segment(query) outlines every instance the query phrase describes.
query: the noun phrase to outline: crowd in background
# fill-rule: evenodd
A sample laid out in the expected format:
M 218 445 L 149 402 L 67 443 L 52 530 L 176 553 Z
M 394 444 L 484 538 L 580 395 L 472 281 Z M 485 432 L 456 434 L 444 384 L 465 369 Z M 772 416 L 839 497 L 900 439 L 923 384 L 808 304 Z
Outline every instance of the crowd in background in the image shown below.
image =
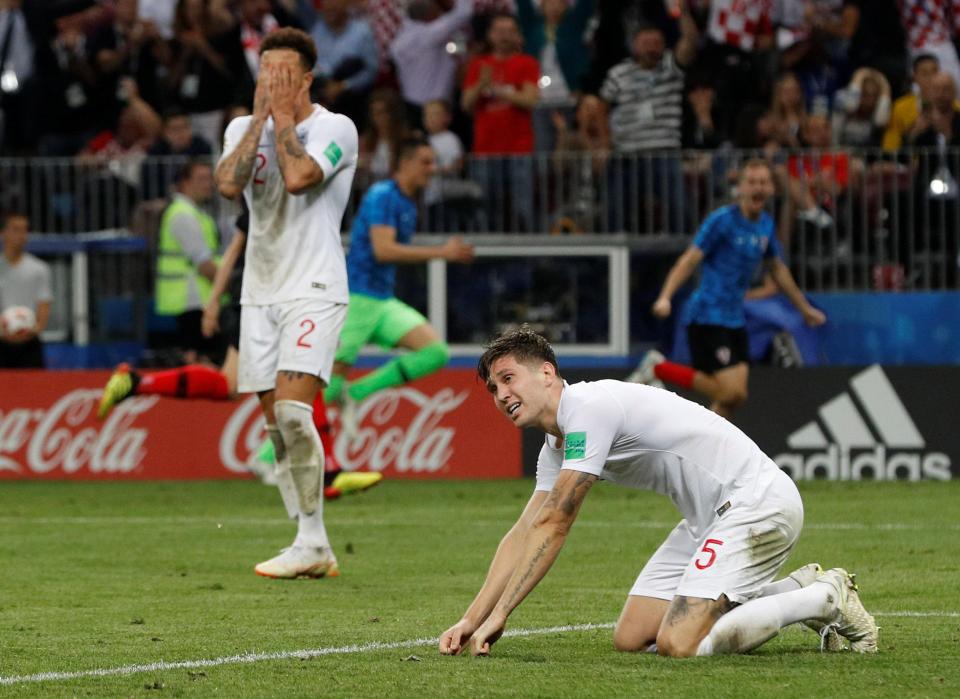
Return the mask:
M 313 0 L 1 0 L 0 5 L 0 97 L 3 155 L 71 156 L 88 163 L 111 162 L 111 172 L 145 199 L 167 195 L 174 169 L 142 164 L 147 155 L 201 156 L 217 152 L 226 122 L 249 109 L 256 78 L 260 41 L 276 27 L 291 25 L 307 30 L 318 43 L 314 99 L 353 118 L 360 130 L 362 163 L 357 179 L 358 189 L 389 174 L 393 145 L 412 129 L 425 130 L 435 148 L 442 176 L 426 196 L 427 207 L 451 200 L 493 203 L 492 209 L 511 213 L 514 228 L 534 231 L 540 172 L 533 163 L 546 157 L 575 184 L 552 205 L 550 226 L 578 229 L 637 230 L 649 198 L 663 210 L 662 230 L 690 231 L 684 188 L 691 166 L 675 150 L 761 149 L 777 163 L 782 193 L 800 218 L 823 227 L 832 222 L 831 204 L 865 166 L 842 148 L 960 145 L 957 92 L 960 70 L 955 41 L 960 20 L 959 0 Z M 472 223 L 456 218 L 457 209 L 437 207 L 427 225 L 482 230 L 487 206 L 474 206 Z M 588 198 L 599 182 L 607 193 L 606 214 Z M 816 156 L 789 155 L 803 147 L 824 151 Z

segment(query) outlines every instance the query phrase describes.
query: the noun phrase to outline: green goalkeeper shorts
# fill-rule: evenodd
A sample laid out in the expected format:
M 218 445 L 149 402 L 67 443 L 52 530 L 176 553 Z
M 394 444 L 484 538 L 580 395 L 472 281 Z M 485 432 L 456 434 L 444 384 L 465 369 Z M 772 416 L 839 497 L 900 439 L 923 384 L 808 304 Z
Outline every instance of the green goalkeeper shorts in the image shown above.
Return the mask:
M 395 298 L 381 299 L 358 293 L 350 293 L 348 313 L 340 335 L 338 348 L 335 355 L 335 361 L 353 365 L 359 353 L 366 344 L 375 344 L 387 349 L 394 348 L 404 336 L 413 329 L 428 322 L 420 312 Z

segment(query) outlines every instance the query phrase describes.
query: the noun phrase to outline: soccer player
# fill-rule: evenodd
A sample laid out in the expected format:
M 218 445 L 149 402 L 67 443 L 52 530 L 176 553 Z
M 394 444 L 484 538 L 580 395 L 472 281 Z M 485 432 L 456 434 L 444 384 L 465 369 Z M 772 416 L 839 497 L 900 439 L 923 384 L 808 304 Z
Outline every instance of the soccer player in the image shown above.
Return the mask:
M 237 373 L 239 337 L 239 309 L 221 309 L 221 298 L 228 290 L 231 297 L 238 301 L 242 292 L 234 271 L 238 261 L 242 262 L 250 215 L 245 209 L 236 222 L 237 229 L 219 264 L 211 286 L 210 296 L 204 308 L 199 332 L 209 338 L 219 332 L 223 323 L 226 348 L 225 358 L 219 368 L 201 364 L 193 364 L 152 372 L 139 372 L 124 363 L 116 368 L 104 388 L 98 410 L 98 417 L 104 420 L 117 403 L 135 395 L 153 395 L 190 400 L 232 401 L 237 398 Z M 324 496 L 327 500 L 369 489 L 382 480 L 382 474 L 373 472 L 347 472 L 340 469 L 334 456 L 333 437 L 322 392 L 318 392 L 313 405 L 313 420 L 320 436 L 324 451 Z M 272 442 L 268 440 L 248 465 L 251 470 L 267 484 L 276 485 L 274 474 L 276 461 Z
M 720 416 L 669 391 L 612 380 L 567 385 L 560 376 L 555 353 L 544 338 L 524 327 L 497 337 L 482 356 L 477 369 L 501 413 L 519 428 L 535 427 L 547 433 L 538 459 L 535 491 L 518 520 L 501 541 L 481 589 L 461 620 L 440 636 L 440 653 L 456 654 L 469 644 L 473 654 L 487 654 L 504 630 L 508 616 L 544 577 L 556 558 L 591 486 L 599 479 L 668 495 L 684 517 L 645 565 L 631 590 L 613 634 L 615 647 L 622 651 L 656 650 L 662 655 L 678 657 L 746 652 L 771 639 L 787 624 L 809 620 L 849 640 L 854 651 L 875 652 L 878 627 L 863 607 L 851 575 L 839 567 L 822 574 L 816 564 L 810 564 L 777 582 L 772 581 L 797 541 L 803 522 L 803 503 L 793 481 L 742 432 Z
M 242 291 L 238 391 L 258 393 L 277 459 L 278 486 L 289 516 L 297 520 L 297 534 L 291 546 L 254 568 L 259 575 L 277 578 L 337 576 L 340 572 L 323 522 L 323 448 L 313 420 L 313 399 L 330 379 L 333 356 L 348 304 L 346 268 L 340 237 L 340 226 L 356 167 L 358 141 L 356 126 L 347 118 L 310 103 L 309 92 L 317 56 L 313 40 L 302 31 L 285 27 L 269 34 L 260 45 L 261 67 L 256 86 L 252 115 L 234 119 L 226 129 L 224 153 L 214 174 L 221 194 L 228 198 L 244 197 L 250 212 Z
M 408 382 L 439 370 L 448 362 L 448 348 L 420 312 L 394 297 L 396 264 L 423 262 L 437 258 L 464 263 L 473 259 L 474 248 L 457 236 L 451 236 L 440 246 L 414 246 L 409 244 L 417 223 L 416 197 L 429 182 L 436 168 L 434 151 L 422 136 L 401 140 L 397 148 L 397 161 L 392 178 L 374 184 L 365 195 L 353 222 L 347 263 L 350 292 L 349 310 L 335 358 L 334 377 L 325 393 L 325 401 L 341 403 L 341 427 L 351 439 L 357 434 L 357 404 L 374 392 Z M 346 374 L 366 343 L 375 343 L 385 348 L 401 347 L 411 350 L 351 383 L 346 383 Z
M 727 418 L 747 399 L 749 355 L 743 305 L 744 297 L 758 264 L 763 261 L 772 280 L 797 308 L 809 326 L 821 326 L 826 320 L 824 313 L 810 304 L 797 286 L 788 268 L 782 260 L 773 220 L 765 208 L 774 191 L 772 172 L 766 160 L 754 159 L 746 162 L 740 173 L 737 202 L 714 211 L 703 223 L 692 244 L 674 264 L 652 309 L 655 316 L 664 320 L 672 313 L 671 299 L 702 263 L 703 269 L 699 285 L 684 310 L 693 367 L 667 361 L 659 351 L 649 351 L 627 381 L 659 385 L 666 382 L 688 389 L 693 389 L 709 397 L 712 410 Z

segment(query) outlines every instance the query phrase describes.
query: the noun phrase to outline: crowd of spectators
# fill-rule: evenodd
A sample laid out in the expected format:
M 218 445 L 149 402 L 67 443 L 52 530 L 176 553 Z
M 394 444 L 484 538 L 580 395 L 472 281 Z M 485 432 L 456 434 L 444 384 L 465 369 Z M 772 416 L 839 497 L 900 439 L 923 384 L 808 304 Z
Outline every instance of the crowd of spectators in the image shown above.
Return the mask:
M 438 151 L 443 177 L 426 195 L 443 225 L 484 226 L 484 198 L 522 229 L 535 228 L 539 161 L 569 176 L 569 193 L 555 200 L 552 215 L 559 228 L 636 230 L 650 210 L 664 210 L 662 229 L 686 230 L 696 223 L 684 217 L 690 171 L 674 149 L 714 151 L 725 146 L 762 150 L 779 165 L 780 182 L 797 212 L 818 226 L 831 221 L 830 201 L 787 179 L 839 182 L 833 166 L 855 167 L 838 149 L 960 144 L 959 104 L 955 100 L 960 71 L 955 42 L 960 26 L 960 0 L 329 0 L 0 0 L 0 151 L 6 155 L 76 156 L 86 162 L 126 161 L 110 172 L 145 199 L 169 194 L 174 166 L 141 163 L 146 155 L 198 156 L 217 152 L 226 121 L 249 107 L 258 69 L 258 48 L 265 34 L 287 24 L 306 29 L 317 41 L 315 100 L 354 119 L 361 134 L 360 188 L 387 174 L 395 143 L 413 129 L 425 130 Z M 601 188 L 610 195 L 608 211 L 601 216 L 587 194 Z M 790 152 L 807 146 L 831 152 L 799 162 Z M 573 165 L 569 155 L 590 154 Z M 440 214 L 444 201 L 458 205 Z

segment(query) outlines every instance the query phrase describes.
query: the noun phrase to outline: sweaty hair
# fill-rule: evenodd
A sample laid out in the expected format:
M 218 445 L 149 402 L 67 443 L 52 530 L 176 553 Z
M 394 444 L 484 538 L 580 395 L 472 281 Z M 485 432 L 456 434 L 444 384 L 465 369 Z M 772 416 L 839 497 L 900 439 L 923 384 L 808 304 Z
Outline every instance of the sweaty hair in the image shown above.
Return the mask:
M 511 356 L 518 362 L 528 364 L 534 362 L 538 363 L 546 362 L 551 364 L 559 377 L 559 369 L 554 351 L 547 339 L 532 330 L 526 323 L 519 328 L 502 333 L 491 341 L 486 348 L 478 363 L 477 370 L 479 378 L 490 388 L 490 371 L 493 363 L 504 357 Z
M 272 32 L 262 41 L 259 52 L 261 56 L 268 50 L 285 49 L 297 52 L 306 71 L 311 71 L 317 60 L 317 50 L 313 38 L 304 31 L 290 27 L 278 29 Z
M 396 166 L 399 167 L 400 163 L 413 156 L 421 147 L 430 147 L 429 142 L 418 132 L 414 132 L 414 134 L 403 138 L 396 144 L 395 157 Z

